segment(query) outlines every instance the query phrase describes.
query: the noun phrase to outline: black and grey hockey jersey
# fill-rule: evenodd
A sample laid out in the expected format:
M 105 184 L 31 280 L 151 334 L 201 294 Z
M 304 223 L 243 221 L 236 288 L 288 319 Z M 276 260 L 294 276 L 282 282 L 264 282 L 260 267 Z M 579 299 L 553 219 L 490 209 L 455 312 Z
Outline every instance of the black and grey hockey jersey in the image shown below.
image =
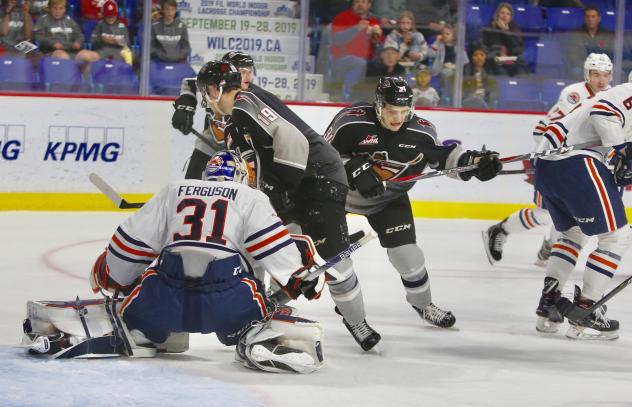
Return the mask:
M 206 113 L 204 123 L 204 128 L 202 135 L 207 142 L 205 142 L 196 137 L 195 142 L 195 149 L 201 151 L 210 156 L 220 150 L 226 149 L 224 130 L 229 116 L 222 117 L 214 112 L 203 100 L 201 104 Z M 197 100 L 197 90 L 196 77 L 182 79 L 180 95 L 189 95 Z
M 422 173 L 427 166 L 433 169 L 441 169 L 455 167 L 462 152 L 461 147 L 455 144 L 447 146 L 438 141 L 434 125 L 427 120 L 415 115 L 396 132 L 387 130 L 379 122 L 372 104 L 361 102 L 341 110 L 335 117 L 325 132 L 324 138 L 335 147 L 345 162 L 352 157 L 363 155 L 369 156 L 374 164 L 373 169 L 386 183 L 386 191 L 383 195 L 372 198 L 364 198 L 355 190 L 350 191 L 347 198 L 347 211 L 368 215 L 379 211 L 390 202 L 408 192 L 413 186 L 415 182 L 399 183 L 387 181 L 392 178 Z
M 239 92 L 232 110 L 231 118 L 225 129 L 230 148 L 239 148 L 242 152 L 252 149 L 257 153 L 259 175 L 273 174 L 290 191 L 295 190 L 304 177 L 322 176 L 347 185 L 346 175 L 338 152 L 275 96 L 252 83 L 248 90 Z

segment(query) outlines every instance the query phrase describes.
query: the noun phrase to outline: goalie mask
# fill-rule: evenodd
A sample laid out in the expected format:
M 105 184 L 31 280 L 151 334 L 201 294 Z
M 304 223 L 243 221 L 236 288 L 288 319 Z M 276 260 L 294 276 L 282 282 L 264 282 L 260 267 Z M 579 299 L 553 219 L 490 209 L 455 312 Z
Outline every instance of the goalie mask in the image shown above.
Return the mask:
M 249 185 L 249 173 L 247 164 L 245 161 L 237 152 L 229 150 L 222 150 L 224 151 L 219 151 L 212 156 L 208 162 L 204 174 L 204 179 L 211 181 L 232 181 L 246 185 Z
M 383 127 L 392 131 L 397 131 L 404 122 L 408 122 L 412 118 L 414 113 L 413 108 L 413 94 L 412 90 L 406 81 L 400 77 L 384 77 L 379 80 L 376 90 L 374 105 L 377 117 Z M 403 121 L 399 122 L 397 118 L 395 125 L 391 118 L 385 117 L 384 107 L 387 105 L 407 108 L 402 112 L 406 115 L 402 117 Z M 401 109 L 396 110 L 401 111 Z
M 590 53 L 586 59 L 584 65 L 584 78 L 587 83 L 591 82 L 590 81 L 590 72 L 593 71 L 604 72 L 608 72 L 612 75 L 613 65 L 608 55 L 604 54 Z M 611 75 L 610 78 L 611 81 Z
M 203 100 L 206 105 L 224 116 L 231 112 L 223 112 L 219 105 L 222 94 L 234 89 L 241 89 L 241 75 L 238 69 L 230 63 L 218 61 L 209 61 L 200 70 L 197 76 L 196 84 L 198 89 L 202 95 Z M 211 96 L 208 87 L 213 86 L 218 90 L 218 94 L 214 97 Z

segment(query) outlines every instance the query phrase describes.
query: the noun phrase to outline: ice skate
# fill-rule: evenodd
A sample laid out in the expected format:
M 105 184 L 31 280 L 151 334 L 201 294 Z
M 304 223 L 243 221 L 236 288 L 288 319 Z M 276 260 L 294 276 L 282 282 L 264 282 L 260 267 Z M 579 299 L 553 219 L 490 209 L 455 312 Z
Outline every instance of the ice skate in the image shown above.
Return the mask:
M 604 305 L 598 308 L 587 317 L 581 320 L 569 320 L 570 326 L 566 334 L 566 337 L 577 340 L 613 340 L 618 338 L 619 322 L 616 320 L 609 319 L 606 315 L 607 308 Z M 574 304 L 581 308 L 587 309 L 593 306 L 595 301 L 581 297 L 581 291 L 576 290 Z
M 423 308 L 420 308 L 413 306 L 414 310 L 419 314 L 421 318 L 433 325 L 438 327 L 445 328 L 450 328 L 455 324 L 456 320 L 454 316 L 451 311 L 444 311 L 431 303 Z
M 556 303 L 561 297 L 561 293 L 558 289 L 559 281 L 550 277 L 545 277 L 544 287 L 542 292 L 536 312 L 538 316 L 536 324 L 536 331 L 544 333 L 554 333 L 558 331 L 559 325 L 564 322 L 564 318 L 560 313 L 556 307 Z
M 546 267 L 546 265 L 550 256 L 552 247 L 551 241 L 550 243 L 549 240 L 545 238 L 540 249 L 537 254 L 537 259 L 535 263 L 537 265 L 541 267 Z
M 507 238 L 507 234 L 502 227 L 503 222 L 493 225 L 486 230 L 482 232 L 482 236 L 487 256 L 489 261 L 492 265 L 496 262 L 502 260 L 502 250 Z

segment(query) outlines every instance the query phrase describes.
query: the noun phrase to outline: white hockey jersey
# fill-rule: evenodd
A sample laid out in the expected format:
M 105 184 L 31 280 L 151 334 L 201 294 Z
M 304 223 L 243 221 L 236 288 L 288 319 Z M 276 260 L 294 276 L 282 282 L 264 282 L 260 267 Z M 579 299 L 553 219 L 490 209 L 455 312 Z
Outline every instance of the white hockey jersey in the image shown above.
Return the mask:
M 111 238 L 106 259 L 111 277 L 121 285 L 130 285 L 159 254 L 164 247 L 187 247 L 207 250 L 214 258 L 224 258 L 237 254 L 241 256 L 243 269 L 253 274 L 256 266 L 263 267 L 279 284 L 286 285 L 292 274 L 302 267 L 301 255 L 288 231 L 277 216 L 267 196 L 262 192 L 232 181 L 181 180 L 170 183 L 153 197 L 137 212 L 122 223 Z
M 592 98 L 595 94 L 586 82 L 578 82 L 565 87 L 562 91 L 557 102 L 549 111 L 546 117 L 539 121 L 534 130 L 533 135 L 536 146 L 538 146 L 542 139 L 542 136 L 548 123 L 557 121 L 569 114 L 572 110 L 578 106 L 585 100 Z
M 577 154 L 589 155 L 604 161 L 612 151 L 611 146 L 622 144 L 630 138 L 632 115 L 632 83 L 625 83 L 598 93 L 596 97 L 577 106 L 571 113 L 557 121 L 550 123 L 546 128 L 543 134 L 543 141 L 539 149 L 558 148 L 565 145 L 581 145 L 589 147 L 562 155 L 545 157 L 544 159 L 553 160 L 559 160 Z

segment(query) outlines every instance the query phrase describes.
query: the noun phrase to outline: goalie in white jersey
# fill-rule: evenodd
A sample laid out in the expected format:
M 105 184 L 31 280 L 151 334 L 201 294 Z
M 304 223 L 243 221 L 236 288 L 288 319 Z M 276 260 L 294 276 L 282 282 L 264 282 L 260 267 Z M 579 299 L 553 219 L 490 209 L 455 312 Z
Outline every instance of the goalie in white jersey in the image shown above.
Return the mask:
M 546 117 L 539 121 L 533 132 L 536 150 L 541 142 L 548 123 L 560 120 L 585 101 L 591 99 L 596 93 L 610 88 L 613 65 L 609 57 L 605 54 L 591 53 L 584 62 L 584 75 L 585 81 L 572 84 L 564 88 L 560 94 L 558 101 L 549 111 Z M 493 264 L 502 259 L 502 250 L 508 236 L 538 227 L 551 225 L 552 221 L 547 209 L 542 206 L 542 198 L 539 192 L 535 189 L 534 196 L 535 208 L 524 208 L 512 214 L 501 222 L 491 226 L 488 230 L 483 232 L 483 238 L 488 259 Z M 538 260 L 536 264 L 544 265 L 549 257 L 552 244 L 560 235 L 551 227 L 549 238 L 545 239 L 537 256 Z M 529 175 L 526 181 L 533 184 L 533 176 Z M 527 170 L 531 166 L 527 164 Z
M 248 367 L 269 371 L 312 372 L 322 365 L 322 331 L 318 323 L 291 316 L 277 314 L 268 301 L 262 281 L 256 277 L 256 269 L 264 269 L 293 299 L 302 294 L 311 299 L 318 296 L 316 290 L 317 280 L 307 282 L 301 279 L 313 263 L 309 252 L 303 257 L 292 237 L 276 215 L 267 196 L 262 192 L 249 187 L 247 164 L 238 154 L 230 151 L 220 151 L 211 157 L 205 172 L 205 180 L 183 180 L 171 182 L 117 228 L 106 250 L 96 261 L 90 276 L 93 291 L 123 292 L 126 296 L 110 314 L 112 320 L 120 316 L 124 323 L 115 335 L 128 343 L 125 354 L 135 356 L 133 349 L 163 347 L 174 333 L 216 333 L 219 340 L 226 345 L 238 345 L 236 359 Z M 78 335 L 92 338 L 82 316 L 81 321 L 86 331 Z M 89 310 L 90 320 L 100 313 L 93 307 Z M 34 342 L 37 334 L 24 328 Z M 29 316 L 34 321 L 40 318 L 32 312 Z M 111 327 L 107 317 L 103 324 Z M 188 335 L 185 344 L 180 347 L 188 348 Z
M 629 229 L 623 203 L 618 188 L 632 183 L 632 143 L 628 142 L 632 117 L 632 83 L 626 83 L 600 93 L 593 99 L 583 103 L 567 116 L 548 125 L 543 134 L 544 139 L 539 149 L 557 148 L 565 145 L 586 146 L 566 154 L 541 158 L 536 161 L 535 186 L 542 195 L 545 206 L 549 211 L 556 229 L 562 234 L 552 247 L 551 254 L 547 267 L 544 287 L 538 308 L 538 331 L 554 332 L 563 320 L 555 306 L 560 297 L 560 293 L 574 267 L 587 236 L 596 236 L 598 240 L 597 248 L 589 254 L 583 277 L 583 291 L 576 287 L 575 304 L 585 309 L 590 307 L 603 296 L 606 287 L 615 273 L 628 246 Z M 566 335 L 571 338 L 582 339 L 614 339 L 618 337 L 619 322 L 606 317 L 604 308 L 600 308 L 582 321 L 569 321 L 571 325 Z M 613 165 L 614 176 L 605 164 Z

